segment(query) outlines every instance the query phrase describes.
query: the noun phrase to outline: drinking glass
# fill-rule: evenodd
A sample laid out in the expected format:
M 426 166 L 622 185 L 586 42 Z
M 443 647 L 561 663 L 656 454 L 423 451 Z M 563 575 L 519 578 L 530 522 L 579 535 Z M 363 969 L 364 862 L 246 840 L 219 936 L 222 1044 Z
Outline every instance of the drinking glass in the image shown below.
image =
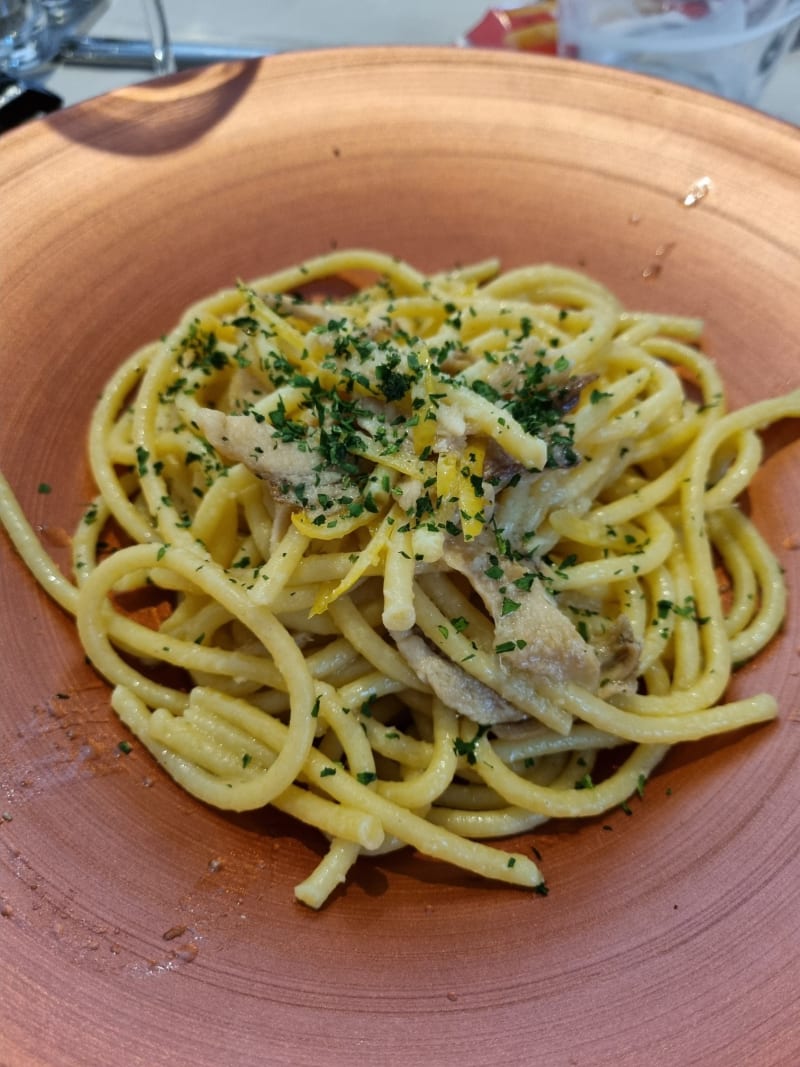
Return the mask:
M 62 25 L 68 22 L 73 22 L 95 6 L 94 0 L 39 0 L 40 4 L 44 8 L 51 23 L 57 25 Z
M 53 58 L 57 46 L 53 37 L 47 13 L 41 0 L 0 0 L 0 69 L 13 74 L 43 66 Z
M 59 52 L 71 35 L 78 33 L 94 14 L 106 4 L 107 0 L 0 0 L 0 70 L 14 77 L 36 76 L 58 61 Z M 155 74 L 171 73 L 175 69 L 165 12 L 161 0 L 141 0 L 147 28 L 146 37 L 152 50 L 152 69 Z

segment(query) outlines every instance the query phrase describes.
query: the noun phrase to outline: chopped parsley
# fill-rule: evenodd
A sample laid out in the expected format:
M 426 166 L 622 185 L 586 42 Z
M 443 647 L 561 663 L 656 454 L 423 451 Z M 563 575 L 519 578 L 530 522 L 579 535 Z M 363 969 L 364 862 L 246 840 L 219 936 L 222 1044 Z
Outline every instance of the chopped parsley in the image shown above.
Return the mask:
M 527 643 L 524 639 L 518 639 L 514 640 L 510 640 L 497 644 L 494 649 L 495 653 L 499 655 L 512 652 L 516 650 L 520 650 L 526 647 Z
M 489 728 L 488 726 L 480 726 L 471 740 L 465 740 L 459 737 L 455 738 L 454 743 L 454 751 L 457 756 L 466 758 L 468 764 L 475 765 L 477 761 L 476 746 L 479 741 L 485 734 Z

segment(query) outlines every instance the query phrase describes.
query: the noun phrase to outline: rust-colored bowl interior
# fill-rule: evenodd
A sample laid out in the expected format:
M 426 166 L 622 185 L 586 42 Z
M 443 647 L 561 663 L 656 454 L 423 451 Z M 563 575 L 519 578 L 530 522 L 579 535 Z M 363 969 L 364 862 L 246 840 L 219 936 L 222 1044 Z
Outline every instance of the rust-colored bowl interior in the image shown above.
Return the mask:
M 800 449 L 796 424 L 775 426 L 747 503 L 786 570 L 792 607 L 782 634 L 734 683 L 736 694 L 770 689 L 781 705 L 779 722 L 722 739 L 675 749 L 631 809 L 578 825 L 554 823 L 528 839 L 540 851 L 551 892 L 547 898 L 473 880 L 435 862 L 402 854 L 359 865 L 351 882 L 318 914 L 294 902 L 292 890 L 324 852 L 323 840 L 269 811 L 237 817 L 208 809 L 181 792 L 138 745 L 126 756 L 106 688 L 87 667 L 70 622 L 38 588 L 2 539 L 0 767 L 0 1063 L 14 1065 L 294 1064 L 458 1064 L 771 1065 L 800 1063 L 797 999 L 800 938 L 800 633 Z M 498 254 L 506 266 L 547 260 L 588 270 L 631 306 L 704 316 L 707 349 L 718 362 L 736 404 L 800 385 L 800 133 L 718 99 L 656 81 L 557 60 L 455 50 L 370 49 L 284 56 L 203 70 L 98 98 L 4 137 L 0 147 L 0 462 L 46 545 L 63 563 L 65 539 L 90 492 L 83 445 L 87 418 L 103 380 L 128 351 L 170 329 L 186 305 L 217 288 L 337 246 L 364 245 L 392 252 L 430 270 Z M 704 176 L 711 191 L 691 208 L 682 201 Z

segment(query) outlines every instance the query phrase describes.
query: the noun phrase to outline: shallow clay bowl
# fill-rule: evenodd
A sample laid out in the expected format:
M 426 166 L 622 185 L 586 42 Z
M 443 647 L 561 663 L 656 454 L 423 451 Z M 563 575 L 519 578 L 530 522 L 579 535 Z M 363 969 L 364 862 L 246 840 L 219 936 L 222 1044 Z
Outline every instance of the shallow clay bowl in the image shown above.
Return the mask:
M 137 744 L 127 756 L 105 686 L 87 667 L 69 621 L 38 589 L 2 538 L 0 756 L 0 1063 L 22 1065 L 416 1064 L 769 1065 L 800 1063 L 797 1005 L 800 937 L 800 659 L 798 655 L 800 450 L 795 423 L 769 433 L 766 461 L 747 502 L 786 569 L 792 606 L 783 634 L 735 681 L 735 694 L 771 689 L 782 707 L 779 722 L 717 741 L 677 748 L 630 808 L 578 826 L 559 823 L 525 839 L 540 851 L 550 890 L 548 898 L 476 880 L 410 854 L 359 865 L 350 883 L 318 914 L 294 902 L 292 890 L 324 852 L 323 840 L 268 811 L 237 818 L 208 809 L 181 792 Z M 1 458 L 5 473 L 57 558 L 90 493 L 83 448 L 87 416 L 106 376 L 131 349 L 171 328 L 187 304 L 210 291 L 337 246 L 376 246 L 431 270 L 499 254 L 505 266 L 547 260 L 588 270 L 632 306 L 704 316 L 707 341 L 737 404 L 800 385 L 800 135 L 796 130 L 703 94 L 611 70 L 511 55 L 411 49 L 323 52 L 213 68 L 113 93 L 6 136 L 0 144 Z M 689 208 L 683 199 L 706 176 L 711 192 Z

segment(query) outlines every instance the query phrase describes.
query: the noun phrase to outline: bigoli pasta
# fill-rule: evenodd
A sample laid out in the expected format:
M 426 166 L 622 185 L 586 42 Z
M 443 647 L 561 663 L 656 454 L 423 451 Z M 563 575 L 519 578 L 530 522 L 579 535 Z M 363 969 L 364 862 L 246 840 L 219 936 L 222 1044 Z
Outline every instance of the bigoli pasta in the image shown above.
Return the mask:
M 592 816 L 627 801 L 673 745 L 774 718 L 778 710 L 770 694 L 726 703 L 725 693 L 734 665 L 753 657 L 778 631 L 786 608 L 782 573 L 768 546 L 736 502 L 761 462 L 760 428 L 800 412 L 800 390 L 729 412 L 719 372 L 699 347 L 701 324 L 693 319 L 627 311 L 599 282 L 548 264 L 501 272 L 494 261 L 429 276 L 383 253 L 337 251 L 202 301 L 188 310 L 173 334 L 134 353 L 109 380 L 89 427 L 89 458 L 98 493 L 73 536 L 73 581 L 63 577 L 37 541 L 4 479 L 0 479 L 0 512 L 8 532 L 36 578 L 75 620 L 86 654 L 111 685 L 113 709 L 172 777 L 194 796 L 226 810 L 273 806 L 319 829 L 330 840 L 327 854 L 295 892 L 309 906 L 320 907 L 358 858 L 406 846 L 490 878 L 546 892 L 544 877 L 531 858 L 484 842 L 529 831 L 549 818 Z M 171 607 L 157 630 L 119 609 L 123 595 L 154 586 L 163 591 Z M 111 552 L 101 534 L 112 521 L 124 535 Z M 164 682 L 157 665 L 179 668 L 185 684 Z

